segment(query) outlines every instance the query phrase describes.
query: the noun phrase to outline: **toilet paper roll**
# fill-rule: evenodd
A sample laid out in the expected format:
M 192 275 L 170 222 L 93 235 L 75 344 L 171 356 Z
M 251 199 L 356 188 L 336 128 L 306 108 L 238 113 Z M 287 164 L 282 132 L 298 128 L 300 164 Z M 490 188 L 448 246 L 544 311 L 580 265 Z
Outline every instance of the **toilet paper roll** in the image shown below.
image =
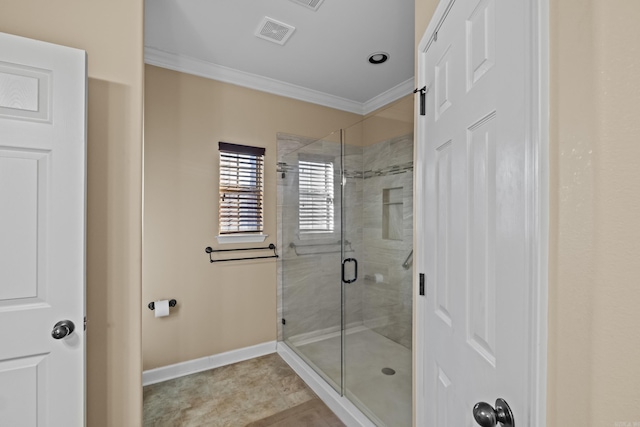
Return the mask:
M 154 303 L 155 307 L 154 312 L 155 310 L 155 317 L 164 317 L 169 315 L 169 301 L 167 300 L 161 300 L 159 301 L 155 301 Z

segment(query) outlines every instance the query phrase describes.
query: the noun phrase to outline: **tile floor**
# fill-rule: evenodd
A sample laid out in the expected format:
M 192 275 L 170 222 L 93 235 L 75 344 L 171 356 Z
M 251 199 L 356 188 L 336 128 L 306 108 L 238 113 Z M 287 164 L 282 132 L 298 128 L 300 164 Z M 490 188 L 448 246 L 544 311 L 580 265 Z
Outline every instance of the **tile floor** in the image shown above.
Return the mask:
M 295 427 L 344 427 L 344 425 L 276 353 L 164 382 L 144 387 L 144 426 L 165 427 Z

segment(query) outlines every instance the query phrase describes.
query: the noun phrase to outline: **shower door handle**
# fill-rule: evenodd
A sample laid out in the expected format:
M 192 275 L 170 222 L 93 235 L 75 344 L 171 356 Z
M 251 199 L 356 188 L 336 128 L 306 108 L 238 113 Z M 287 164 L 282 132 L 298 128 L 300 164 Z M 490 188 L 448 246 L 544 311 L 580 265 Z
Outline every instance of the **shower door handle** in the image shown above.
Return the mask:
M 358 263 L 356 259 L 354 258 L 348 258 L 343 260 L 342 267 L 342 281 L 347 284 L 352 283 L 356 281 L 358 277 Z M 354 262 L 355 264 L 354 278 L 349 280 L 348 281 L 345 277 L 345 264 L 348 262 Z

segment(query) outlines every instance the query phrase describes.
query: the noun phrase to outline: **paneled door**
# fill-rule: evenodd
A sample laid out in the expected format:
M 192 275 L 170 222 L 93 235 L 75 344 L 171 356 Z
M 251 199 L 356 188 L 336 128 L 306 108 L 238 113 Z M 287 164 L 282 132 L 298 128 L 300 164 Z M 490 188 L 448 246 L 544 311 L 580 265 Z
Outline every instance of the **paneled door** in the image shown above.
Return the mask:
M 47 426 L 64 427 L 82 426 L 85 422 L 85 334 L 84 330 L 85 300 L 85 150 L 86 55 L 83 51 L 0 33 L 0 425 L 15 427 Z
M 506 401 L 518 426 L 532 426 L 532 395 L 535 391 L 535 357 L 531 342 L 535 333 L 533 292 L 537 266 L 537 245 L 536 166 L 532 138 L 532 111 L 535 74 L 532 70 L 530 2 L 506 0 L 444 0 L 420 45 L 419 81 L 425 95 L 425 116 L 418 115 L 417 216 L 418 238 L 417 273 L 424 273 L 425 296 L 417 296 L 419 339 L 416 415 L 419 426 L 456 427 L 482 425 L 506 425 L 496 401 L 499 397 Z

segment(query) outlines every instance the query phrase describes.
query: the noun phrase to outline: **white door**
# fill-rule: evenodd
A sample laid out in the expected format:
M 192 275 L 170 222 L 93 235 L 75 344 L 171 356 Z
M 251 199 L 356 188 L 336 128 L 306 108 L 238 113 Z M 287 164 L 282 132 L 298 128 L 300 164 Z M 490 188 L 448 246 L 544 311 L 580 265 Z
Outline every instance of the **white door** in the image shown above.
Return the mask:
M 426 115 L 418 116 L 417 213 L 418 241 L 418 273 L 425 273 L 426 295 L 417 297 L 420 346 L 418 352 L 417 420 L 420 427 L 475 426 L 472 407 L 480 401 L 494 406 L 497 398 L 504 398 L 511 408 L 518 426 L 531 425 L 531 399 L 533 375 L 530 343 L 533 331 L 530 291 L 535 260 L 532 227 L 533 196 L 530 133 L 531 63 L 530 58 L 531 26 L 528 14 L 529 2 L 508 0 L 444 0 L 440 6 L 420 46 L 419 82 L 426 87 Z
M 83 51 L 0 33 L 0 425 L 13 427 L 32 426 L 70 427 L 85 425 L 85 338 L 84 327 L 85 305 L 85 141 L 86 57 Z M 52 336 L 55 324 L 64 319 L 76 325 L 72 332 L 63 326 L 56 329 L 57 340 Z

